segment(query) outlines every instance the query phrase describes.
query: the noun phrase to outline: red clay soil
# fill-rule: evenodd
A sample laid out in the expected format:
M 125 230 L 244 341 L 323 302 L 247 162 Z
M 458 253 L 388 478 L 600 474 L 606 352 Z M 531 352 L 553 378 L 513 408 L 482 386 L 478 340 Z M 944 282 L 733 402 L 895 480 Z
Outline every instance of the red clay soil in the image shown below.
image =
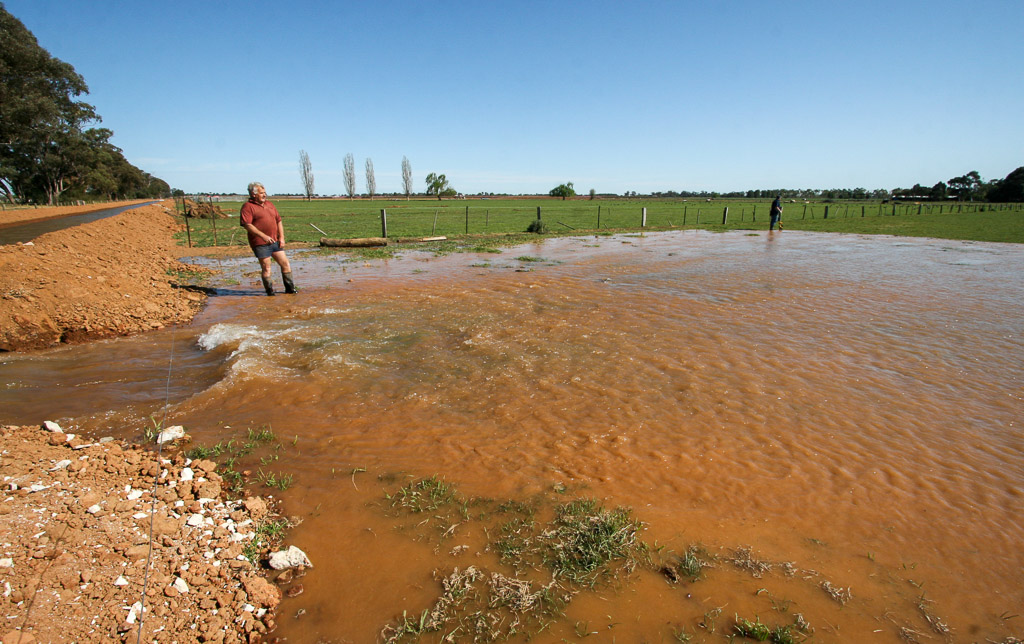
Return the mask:
M 28 243 L 0 247 L 0 352 L 50 347 L 54 345 L 136 333 L 169 325 L 189 322 L 203 305 L 205 297 L 202 293 L 184 288 L 178 272 L 196 270 L 178 262 L 179 250 L 173 236 L 180 226 L 172 215 L 172 201 L 144 206 L 101 220 L 46 234 Z M 35 214 L 49 216 L 47 209 L 37 209 Z
M 189 461 L 176 450 L 165 449 L 162 455 L 113 441 L 91 443 L 57 429 L 0 426 L 0 615 L 0 640 L 3 644 L 49 642 L 136 642 L 140 635 L 145 642 L 265 642 L 275 626 L 275 610 L 282 598 L 282 590 L 262 576 L 260 569 L 243 556 L 244 547 L 253 541 L 258 523 L 268 517 L 268 503 L 257 497 L 232 502 L 222 499 L 222 480 L 209 460 Z

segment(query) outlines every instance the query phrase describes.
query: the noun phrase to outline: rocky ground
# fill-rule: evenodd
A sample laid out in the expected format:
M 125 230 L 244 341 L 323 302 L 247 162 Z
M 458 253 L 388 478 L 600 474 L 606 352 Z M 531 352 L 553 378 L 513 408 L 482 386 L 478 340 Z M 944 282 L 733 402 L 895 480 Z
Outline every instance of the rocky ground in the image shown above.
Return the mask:
M 137 641 L 141 624 L 142 642 L 260 642 L 274 627 L 275 610 L 282 598 L 283 590 L 264 576 L 269 543 L 262 529 L 273 516 L 267 503 L 256 496 L 237 501 L 225 501 L 214 461 L 187 459 L 180 450 L 167 446 L 159 453 L 111 440 L 91 442 L 50 427 L 0 427 L 0 603 L 2 643 Z M 305 569 L 291 570 L 278 581 L 288 581 L 287 591 L 295 592 L 294 577 Z
M 0 426 L 0 640 L 1 644 L 47 642 L 248 642 L 273 640 L 275 610 L 284 595 L 301 593 L 302 566 L 274 574 L 276 583 L 268 582 L 269 526 L 281 526 L 263 499 L 227 500 L 213 461 L 192 461 L 170 443 L 159 449 L 66 434 L 57 427 Z M 194 270 L 174 259 L 180 254 L 173 237 L 178 227 L 167 202 L 40 237 L 30 245 L 0 246 L 0 350 L 24 350 L 137 332 L 190 321 L 206 299 L 202 293 L 189 289 L 180 271 Z
M 174 203 L 167 203 L 141 207 L 96 222 L 46 234 L 27 244 L 0 246 L 0 351 L 35 349 L 66 343 L 130 334 L 190 321 L 206 300 L 204 294 L 188 288 L 188 274 L 203 270 L 177 262 L 178 248 L 173 237 L 180 225 L 171 214 Z

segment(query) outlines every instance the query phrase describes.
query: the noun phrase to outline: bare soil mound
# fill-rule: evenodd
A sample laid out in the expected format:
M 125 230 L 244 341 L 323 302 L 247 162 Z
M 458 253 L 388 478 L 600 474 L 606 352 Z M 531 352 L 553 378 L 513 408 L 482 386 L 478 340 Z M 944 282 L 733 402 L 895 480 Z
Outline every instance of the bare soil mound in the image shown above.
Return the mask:
M 188 199 L 184 199 L 186 216 L 197 218 L 212 219 L 228 218 L 229 214 L 224 212 L 219 205 L 209 202 L 198 202 Z
M 152 205 L 138 208 L 98 221 L 46 234 L 29 243 L 0 247 L 0 351 L 43 348 L 54 345 L 129 334 L 190 321 L 206 301 L 203 293 L 187 287 L 186 275 L 204 270 L 182 264 L 176 258 L 179 254 L 174 235 L 180 226 L 167 205 Z

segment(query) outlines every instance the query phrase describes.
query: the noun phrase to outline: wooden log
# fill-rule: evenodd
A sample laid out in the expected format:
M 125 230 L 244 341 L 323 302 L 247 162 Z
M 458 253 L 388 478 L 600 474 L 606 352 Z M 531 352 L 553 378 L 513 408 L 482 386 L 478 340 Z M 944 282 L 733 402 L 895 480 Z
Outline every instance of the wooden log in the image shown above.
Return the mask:
M 367 247 L 388 246 L 388 240 L 384 238 L 363 238 L 341 239 L 331 239 L 323 236 L 320 240 L 320 246 L 327 247 Z

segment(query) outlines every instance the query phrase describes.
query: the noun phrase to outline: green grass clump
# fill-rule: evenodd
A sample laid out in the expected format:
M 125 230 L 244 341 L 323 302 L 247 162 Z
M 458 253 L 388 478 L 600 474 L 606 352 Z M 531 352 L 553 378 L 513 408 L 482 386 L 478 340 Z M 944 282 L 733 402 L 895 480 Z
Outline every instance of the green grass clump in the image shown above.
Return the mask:
M 614 561 L 623 561 L 629 566 L 635 566 L 637 558 L 646 554 L 646 549 L 638 538 L 643 525 L 632 517 L 627 508 L 605 509 L 592 499 L 583 499 L 568 503 L 558 508 L 553 531 L 543 539 L 546 562 L 555 575 L 579 583 L 591 583 L 596 573 L 605 566 Z
M 435 475 L 428 478 L 415 481 L 401 488 L 395 494 L 385 494 L 392 507 L 402 509 L 414 513 L 432 512 L 442 507 L 456 502 L 458 498 L 455 488 Z
M 218 464 L 217 472 L 222 476 L 229 492 L 239 495 L 245 491 L 245 478 L 240 472 L 246 468 L 240 465 L 258 459 L 261 464 L 265 465 L 279 458 L 283 446 L 270 426 L 264 426 L 257 429 L 249 428 L 244 439 L 232 438 L 226 441 L 221 441 L 211 446 L 198 445 L 188 450 L 184 454 L 187 458 L 215 460 Z M 284 473 L 265 473 L 260 469 L 256 478 L 262 484 L 282 490 L 288 489 L 294 482 L 293 475 Z
M 760 622 L 758 617 L 752 622 L 744 618 L 736 617 L 736 622 L 734 626 L 736 636 L 752 639 L 756 641 L 766 641 L 775 644 L 794 644 L 795 641 L 791 626 L 779 626 L 773 628 Z
M 264 552 L 280 543 L 284 537 L 286 531 L 290 525 L 286 519 L 267 520 L 259 523 L 252 539 L 250 539 L 243 549 L 243 554 L 253 565 L 257 565 L 260 557 Z

